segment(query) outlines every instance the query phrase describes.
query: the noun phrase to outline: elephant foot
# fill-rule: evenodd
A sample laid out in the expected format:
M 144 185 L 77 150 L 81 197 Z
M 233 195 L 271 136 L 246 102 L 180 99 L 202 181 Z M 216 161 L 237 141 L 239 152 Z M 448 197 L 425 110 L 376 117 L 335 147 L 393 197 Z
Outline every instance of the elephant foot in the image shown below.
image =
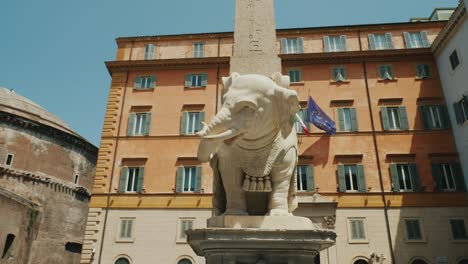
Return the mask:
M 271 209 L 269 213 L 266 215 L 271 216 L 293 216 L 292 213 L 289 213 L 288 210 L 282 209 Z
M 222 216 L 226 216 L 233 215 L 242 216 L 249 215 L 247 211 L 239 209 L 227 209 L 222 215 Z

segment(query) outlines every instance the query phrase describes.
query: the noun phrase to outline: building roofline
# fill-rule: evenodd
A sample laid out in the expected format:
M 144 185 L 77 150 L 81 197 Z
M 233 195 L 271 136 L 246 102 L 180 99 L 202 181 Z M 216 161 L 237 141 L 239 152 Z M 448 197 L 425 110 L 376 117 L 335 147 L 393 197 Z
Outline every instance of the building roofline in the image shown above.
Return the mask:
M 460 3 L 450 18 L 445 26 L 438 35 L 432 44 L 431 48 L 434 53 L 438 53 L 440 49 L 445 46 L 446 43 L 449 39 L 451 35 L 456 29 L 466 15 L 466 9 L 465 5 L 463 1 L 460 1 Z

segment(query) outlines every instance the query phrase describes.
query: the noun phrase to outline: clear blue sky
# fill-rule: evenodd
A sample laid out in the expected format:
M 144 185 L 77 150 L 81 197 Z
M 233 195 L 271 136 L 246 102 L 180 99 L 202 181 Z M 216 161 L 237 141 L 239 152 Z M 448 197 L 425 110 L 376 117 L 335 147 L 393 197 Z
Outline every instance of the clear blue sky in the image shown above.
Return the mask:
M 172 34 L 204 32 L 232 31 L 234 23 L 234 0 L 104 0 L 2 0 L 0 4 L 0 86 L 14 89 L 19 93 L 33 100 L 61 118 L 80 134 L 96 145 L 99 145 L 110 81 L 110 77 L 103 62 L 114 59 L 116 50 L 115 38 L 121 36 Z M 411 17 L 428 17 L 435 7 L 455 7 L 459 0 L 395 0 L 389 1 L 375 0 L 276 0 L 277 28 L 325 26 L 396 22 L 406 22 Z

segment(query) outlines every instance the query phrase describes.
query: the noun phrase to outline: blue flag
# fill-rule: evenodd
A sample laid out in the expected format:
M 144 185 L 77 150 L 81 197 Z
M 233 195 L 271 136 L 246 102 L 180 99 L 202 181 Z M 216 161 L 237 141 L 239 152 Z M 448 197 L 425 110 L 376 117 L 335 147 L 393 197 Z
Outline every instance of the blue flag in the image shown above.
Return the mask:
M 323 111 L 309 95 L 309 99 L 307 111 L 307 121 L 313 124 L 318 128 L 325 131 L 329 134 L 331 135 L 336 134 L 336 129 L 335 122 L 328 117 L 328 115 L 323 112 Z

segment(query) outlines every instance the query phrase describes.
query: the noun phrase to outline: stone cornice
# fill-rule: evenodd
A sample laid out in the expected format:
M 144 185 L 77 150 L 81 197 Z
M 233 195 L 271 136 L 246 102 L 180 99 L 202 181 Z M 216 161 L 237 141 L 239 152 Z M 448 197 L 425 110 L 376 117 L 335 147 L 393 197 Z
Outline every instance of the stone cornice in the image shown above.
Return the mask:
M 78 149 L 86 151 L 88 157 L 92 158 L 92 162 L 96 161 L 98 150 L 98 148 L 82 138 L 65 132 L 56 128 L 42 124 L 38 122 L 30 120 L 26 118 L 9 113 L 0 111 L 0 123 L 2 122 L 10 125 L 36 132 L 69 144 L 78 148 Z
M 451 35 L 458 26 L 463 20 L 464 16 L 465 18 L 466 10 L 465 5 L 463 1 L 461 1 L 455 12 L 452 15 L 450 19 L 446 25 L 438 35 L 436 39 L 434 41 L 432 45 L 432 49 L 434 53 L 438 53 L 441 48 L 444 47 L 447 41 L 450 37 Z

